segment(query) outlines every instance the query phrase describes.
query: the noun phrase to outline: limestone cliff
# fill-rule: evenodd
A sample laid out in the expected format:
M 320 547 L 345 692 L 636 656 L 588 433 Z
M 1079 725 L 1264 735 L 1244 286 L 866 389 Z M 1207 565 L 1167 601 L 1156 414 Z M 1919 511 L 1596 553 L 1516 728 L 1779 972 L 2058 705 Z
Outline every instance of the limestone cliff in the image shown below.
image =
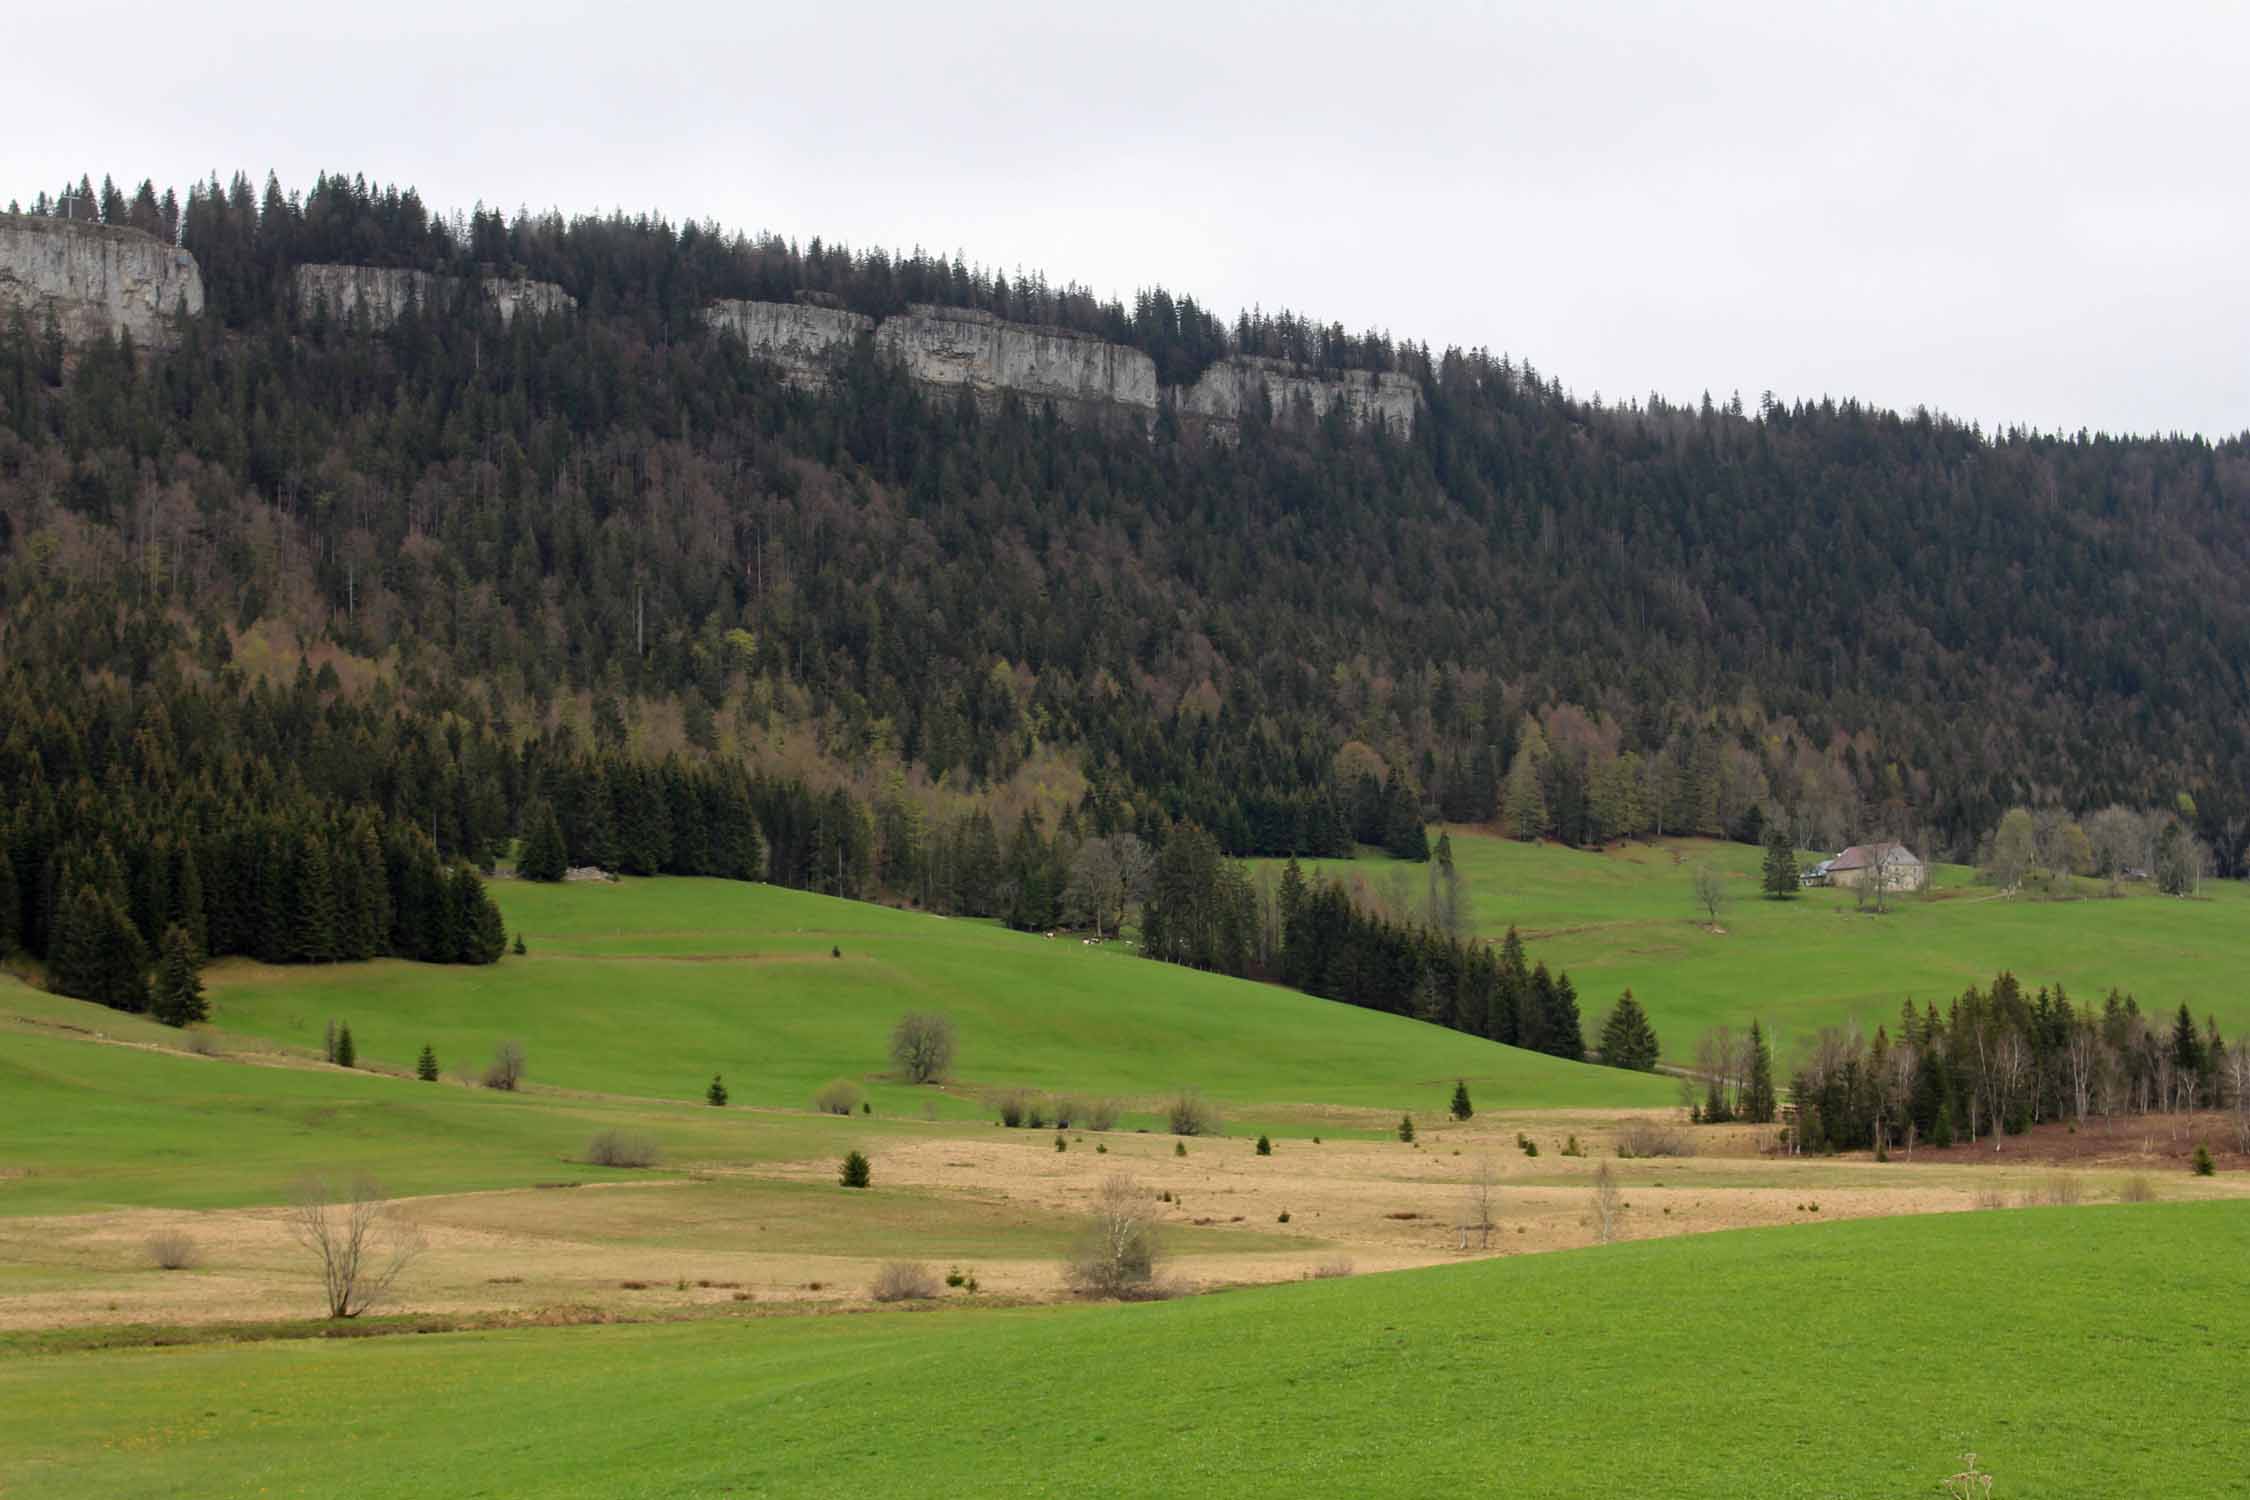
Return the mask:
M 918 305 L 904 315 L 884 320 L 875 332 L 878 347 L 901 362 L 912 379 L 939 388 L 969 387 L 981 401 L 996 401 L 1003 392 L 1014 392 L 1031 402 L 1052 401 L 1071 415 L 1102 420 L 1120 416 L 1145 422 L 1157 412 L 1158 390 L 1153 360 L 1140 351 L 1072 331 L 1011 323 L 983 311 Z
M 51 309 L 66 341 L 75 345 L 106 334 L 128 333 L 143 346 L 168 342 L 175 312 L 199 315 L 205 302 L 202 278 L 192 254 L 136 230 L 36 216 L 0 214 L 0 312 L 21 306 L 36 333 Z
M 937 390 L 968 389 L 986 407 L 1010 391 L 1033 403 L 1051 402 L 1072 420 L 1153 424 L 1161 396 L 1168 394 L 1189 430 L 1230 441 L 1262 392 L 1279 422 L 1290 423 L 1302 414 L 1317 419 L 1339 404 L 1362 426 L 1380 420 L 1401 433 L 1411 431 L 1422 400 L 1419 385 L 1407 375 L 1353 371 L 1327 376 L 1276 360 L 1235 356 L 1212 366 L 1190 388 L 1161 391 L 1152 359 L 1137 350 L 1075 331 L 1009 322 L 985 311 L 922 304 L 882 321 L 818 304 L 730 300 L 713 303 L 705 313 L 710 328 L 741 338 L 752 352 L 773 362 L 792 385 L 820 389 L 857 338 L 872 331 L 877 352 L 896 361 L 919 383 Z
M 1380 420 L 1399 433 L 1411 432 L 1421 399 L 1420 386 L 1409 376 L 1388 372 L 1346 371 L 1324 376 L 1280 360 L 1238 355 L 1213 364 L 1178 400 L 1183 417 L 1200 422 L 1223 435 L 1237 431 L 1243 414 L 1254 407 L 1262 392 L 1276 420 L 1287 424 L 1305 413 L 1316 421 L 1340 402 L 1360 426 Z
M 449 310 L 458 294 L 459 279 L 419 270 L 344 264 L 304 264 L 293 269 L 293 284 L 301 308 L 307 312 L 324 301 L 333 317 L 347 317 L 356 308 L 372 327 L 383 328 L 398 318 L 411 296 L 424 311 Z M 521 310 L 538 317 L 576 307 L 576 300 L 555 283 L 518 278 L 483 281 L 483 293 L 497 309 L 505 325 Z
M 724 299 L 706 309 L 706 321 L 713 329 L 740 337 L 751 352 L 774 363 L 791 383 L 808 389 L 824 386 L 832 369 L 860 335 L 875 329 L 874 318 L 819 306 Z

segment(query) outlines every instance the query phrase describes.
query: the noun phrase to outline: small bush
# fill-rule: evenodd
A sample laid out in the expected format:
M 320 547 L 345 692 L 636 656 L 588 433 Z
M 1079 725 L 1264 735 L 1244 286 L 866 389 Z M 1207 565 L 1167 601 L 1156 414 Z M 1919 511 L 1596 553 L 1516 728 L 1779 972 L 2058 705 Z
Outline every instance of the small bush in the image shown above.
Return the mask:
M 591 1164 L 622 1168 L 647 1168 L 655 1165 L 659 1159 L 659 1150 L 654 1141 L 647 1136 L 606 1128 L 594 1135 L 588 1145 L 585 1159 Z
M 1050 1109 L 1049 1102 L 1044 1095 L 1034 1093 L 1030 1097 L 1025 1110 L 1024 1120 L 1025 1128 L 1036 1130 L 1047 1128 Z
M 1008 1089 L 993 1095 L 991 1099 L 991 1107 L 996 1111 L 1000 1125 L 1009 1128 L 1020 1128 L 1030 1112 L 1031 1098 L 1029 1091 L 1021 1089 Z
M 863 1115 L 871 1115 L 872 1112 L 871 1101 L 863 1099 L 860 1105 L 860 1113 Z
M 1273 1152 L 1272 1142 L 1266 1134 L 1261 1133 L 1257 1139 L 1255 1146 L 1255 1153 L 1260 1156 L 1271 1156 Z
M 2155 1202 L 2157 1195 L 2153 1181 L 2144 1175 L 2134 1175 L 2125 1180 L 2119 1191 L 2119 1201 L 2131 1203 Z
M 1318 1263 L 1307 1272 L 1308 1279 L 1333 1279 L 1347 1277 L 1353 1274 L 1355 1264 L 1348 1258 L 1338 1256 Z
M 1059 1153 L 1068 1151 L 1068 1139 L 1064 1134 L 1058 1133 L 1054 1139 L 1055 1150 Z
M 525 1053 L 520 1043 L 511 1041 L 500 1044 L 482 1076 L 482 1085 L 490 1089 L 513 1092 L 517 1090 L 525 1073 Z
M 1097 1154 L 1107 1154 L 1107 1149 L 1106 1144 L 1097 1142 L 1096 1147 Z
M 1987 1187 L 1979 1190 L 1975 1197 L 1975 1207 L 1981 1210 L 2002 1209 L 2009 1206 L 2008 1200 L 2004 1192 L 1995 1187 Z
M 222 1055 L 216 1040 L 210 1033 L 200 1030 L 189 1030 L 183 1035 L 182 1046 L 190 1053 L 205 1057 L 217 1057 Z
M 856 1112 L 863 1099 L 863 1092 L 857 1084 L 845 1079 L 835 1079 L 822 1087 L 816 1094 L 813 1101 L 816 1110 L 838 1116 L 846 1116 Z
M 2192 1169 L 2195 1175 L 2205 1177 L 2215 1175 L 2215 1162 L 2206 1144 L 2199 1143 L 2196 1147 L 2193 1159 Z
M 1084 1113 L 1083 1103 L 1072 1095 L 1057 1096 L 1051 1101 L 1052 1123 L 1057 1130 L 1069 1130 L 1075 1121 L 1082 1120 Z
M 1277 1217 L 1277 1222 L 1281 1224 L 1286 1224 L 1290 1222 L 1292 1215 L 1285 1209 L 1280 1211 Z
M 1416 1129 L 1411 1115 L 1402 1115 L 1396 1131 L 1398 1140 L 1404 1143 L 1413 1143 L 1416 1138 Z
M 1667 1157 L 1688 1157 L 1694 1154 L 1693 1143 L 1687 1132 L 1668 1122 L 1635 1118 L 1622 1123 L 1618 1130 L 1617 1155 L 1624 1159 Z
M 175 1230 L 152 1234 L 145 1243 L 151 1261 L 157 1268 L 165 1270 L 179 1270 L 192 1269 L 201 1263 L 201 1254 L 196 1242 L 187 1234 Z
M 870 1288 L 871 1299 L 881 1303 L 933 1299 L 941 1295 L 938 1279 L 925 1264 L 915 1262 L 894 1261 L 885 1263 L 878 1272 Z
M 840 1185 L 847 1188 L 864 1189 L 871 1186 L 871 1164 L 864 1154 L 855 1149 L 848 1152 L 842 1160 L 839 1179 Z
M 713 1107 L 725 1107 L 729 1100 L 729 1093 L 725 1086 L 721 1075 L 715 1074 L 705 1093 L 706 1103 Z
M 1218 1113 L 1195 1089 L 1180 1090 L 1167 1103 L 1165 1111 L 1169 1131 L 1175 1135 L 1190 1137 L 1217 1134 L 1220 1123 Z
M 1561 1151 L 1561 1155 L 1568 1157 L 1581 1157 L 1585 1154 L 1577 1138 L 1574 1133 L 1569 1135 Z
M 962 1288 L 970 1278 L 956 1265 L 950 1269 L 945 1279 L 945 1284 L 951 1288 Z
M 832 959 L 840 959 L 841 955 L 840 946 L 832 946 L 832 951 L 831 953 Z
M 1092 1098 L 1084 1102 L 1080 1115 L 1083 1128 L 1097 1132 L 1108 1132 L 1116 1127 L 1121 1112 L 1117 1101 L 1110 1098 Z
M 512 947 L 514 955 L 524 957 L 527 953 L 527 948 L 522 934 L 519 932 L 515 935 Z
M 1175 1141 L 1175 1156 L 1181 1158 L 1187 1157 L 1188 1152 L 1184 1141 Z
M 2073 1206 L 2082 1202 L 2083 1188 L 2081 1180 L 2073 1174 L 2058 1173 L 2049 1177 L 2040 1188 L 2040 1200 L 2049 1205 Z
M 1536 1158 L 1540 1153 L 1536 1142 L 1527 1138 L 1519 1137 L 1519 1145 L 1524 1155 L 1529 1158 Z

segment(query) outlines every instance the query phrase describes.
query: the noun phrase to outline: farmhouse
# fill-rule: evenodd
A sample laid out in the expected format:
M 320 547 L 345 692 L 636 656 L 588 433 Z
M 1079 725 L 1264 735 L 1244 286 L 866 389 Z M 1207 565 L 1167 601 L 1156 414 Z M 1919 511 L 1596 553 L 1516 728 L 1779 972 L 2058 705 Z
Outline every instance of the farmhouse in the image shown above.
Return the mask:
M 1853 888 L 1875 883 L 1873 877 L 1880 874 L 1880 889 L 1893 892 L 1921 890 L 1927 883 L 1927 868 L 1922 860 L 1902 844 L 1894 841 L 1849 847 L 1823 866 L 1828 883 L 1838 887 Z
M 1831 884 L 1831 868 L 1833 859 L 1821 861 L 1800 871 L 1799 877 L 1801 888 L 1825 887 Z

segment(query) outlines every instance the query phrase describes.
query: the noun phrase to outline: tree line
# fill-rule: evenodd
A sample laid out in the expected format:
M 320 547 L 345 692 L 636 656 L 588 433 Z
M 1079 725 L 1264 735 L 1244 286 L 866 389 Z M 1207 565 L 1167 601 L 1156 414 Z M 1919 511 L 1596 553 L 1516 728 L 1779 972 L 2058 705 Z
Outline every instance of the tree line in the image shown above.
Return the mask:
M 2242 1136 L 2250 1144 L 2250 1038 L 2227 1043 L 2213 1018 L 2199 1026 L 2184 1003 L 2171 1017 L 2145 1015 L 2133 996 L 2113 989 L 2099 1003 L 2075 1003 L 2060 985 L 2029 992 L 2013 974 L 2001 973 L 1988 987 L 1969 987 L 1945 1009 L 1903 1003 L 1896 1032 L 1879 1026 L 1871 1039 L 1855 1028 L 1822 1028 L 1790 1073 L 1788 1095 L 1797 1112 L 1796 1143 L 1805 1150 L 1888 1150 L 1998 1140 L 2048 1122 L 2084 1123 L 2091 1117 L 2233 1108 L 2243 1112 Z M 1745 1039 L 1725 1030 L 1706 1035 L 1698 1049 L 1698 1069 L 1709 1082 L 1699 1119 L 1769 1122 L 1775 1118 L 1770 1053 L 1756 1026 Z

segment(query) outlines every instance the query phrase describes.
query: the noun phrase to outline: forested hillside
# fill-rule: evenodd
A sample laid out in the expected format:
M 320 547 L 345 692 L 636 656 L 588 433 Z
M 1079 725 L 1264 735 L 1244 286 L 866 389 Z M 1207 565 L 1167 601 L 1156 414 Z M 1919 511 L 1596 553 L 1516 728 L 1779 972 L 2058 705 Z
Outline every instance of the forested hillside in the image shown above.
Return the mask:
M 1652 831 L 1756 836 L 1777 815 L 1805 847 L 1883 835 L 1965 855 L 2011 805 L 2179 807 L 2231 874 L 2242 855 L 2250 648 L 2250 458 L 2243 441 L 2004 433 L 1853 405 L 1585 401 L 1524 360 L 1357 335 L 1286 313 L 1221 321 L 1188 298 L 1149 289 L 1128 305 L 935 257 L 787 243 L 653 217 L 433 216 L 412 193 L 332 177 L 300 195 L 248 183 L 91 196 L 119 221 L 177 235 L 202 266 L 210 305 L 162 355 L 113 343 L 72 350 L 19 314 L 0 329 L 0 764 L 21 934 L 44 940 L 67 879 L 43 872 L 55 846 L 118 857 L 165 795 L 151 768 L 172 756 L 192 793 L 344 840 L 424 839 L 438 859 L 488 863 L 541 807 L 559 811 L 571 858 L 774 877 L 972 911 L 1059 900 L 1064 841 L 1199 823 L 1227 854 L 1336 853 L 1358 838 L 1415 853 L 1427 815 L 1586 843 Z M 1427 402 L 1411 433 L 1253 418 L 1231 445 L 1187 437 L 1166 408 L 1149 434 L 1066 425 L 1047 410 L 931 397 L 864 346 L 823 393 L 794 388 L 702 319 L 714 297 L 814 298 L 878 314 L 928 299 L 1086 331 L 1149 351 L 1170 383 L 1231 352 L 1410 374 Z M 375 329 L 295 303 L 291 267 L 341 260 L 558 282 L 578 310 L 510 321 L 469 295 Z

